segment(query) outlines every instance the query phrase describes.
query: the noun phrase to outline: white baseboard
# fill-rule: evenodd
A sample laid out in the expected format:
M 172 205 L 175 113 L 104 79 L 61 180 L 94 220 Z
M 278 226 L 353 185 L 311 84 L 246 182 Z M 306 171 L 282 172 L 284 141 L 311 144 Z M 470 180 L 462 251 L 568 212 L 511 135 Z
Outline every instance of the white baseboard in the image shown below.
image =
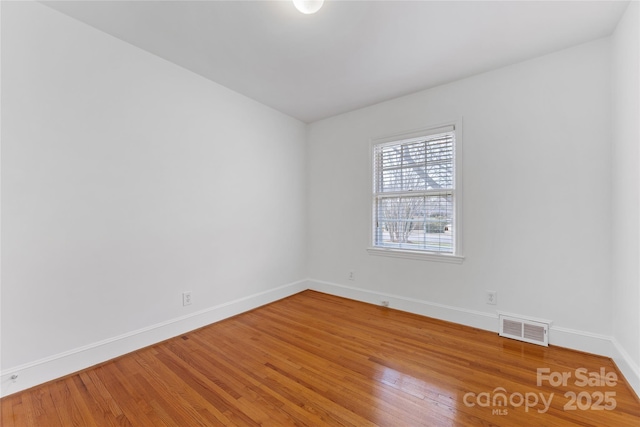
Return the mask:
M 612 341 L 615 350 L 612 358 L 627 381 L 638 397 L 640 398 L 640 367 L 636 364 L 635 364 L 630 356 L 614 337 Z
M 404 311 L 456 323 L 491 331 L 498 333 L 498 315 L 494 314 L 460 308 L 427 301 L 354 287 L 316 280 L 308 280 L 309 289 L 333 295 L 378 305 L 383 301 L 389 301 L 390 307 Z
M 308 288 L 307 282 L 303 280 L 211 307 L 188 315 L 173 319 L 141 329 L 52 356 L 5 370 L 0 373 L 0 396 L 6 396 L 67 375 L 123 355 L 199 328 L 300 292 Z M 15 381 L 10 377 L 17 375 Z
M 498 314 L 475 311 L 407 297 L 315 280 L 303 280 L 215 306 L 184 316 L 36 361 L 2 371 L 0 375 L 1 386 L 0 396 L 6 396 L 67 375 L 207 325 L 275 301 L 308 289 L 355 300 L 378 305 L 382 301 L 389 301 L 391 307 L 404 311 L 498 333 Z M 615 338 L 556 326 L 550 328 L 550 344 L 604 356 L 612 358 L 636 394 L 640 397 L 640 369 Z M 14 375 L 18 376 L 15 382 L 10 378 Z
M 597 334 L 556 326 L 550 327 L 550 344 L 584 352 L 608 357 L 612 357 L 614 348 L 612 342 L 612 337 L 604 335 Z
M 381 301 L 389 301 L 390 307 L 404 311 L 481 329 L 497 333 L 499 328 L 498 315 L 494 314 L 445 305 L 437 303 L 354 287 L 316 280 L 308 280 L 309 289 L 355 300 L 379 305 Z M 640 369 L 635 365 L 630 357 L 613 337 L 555 326 L 551 326 L 549 334 L 549 344 L 612 358 L 634 391 L 640 398 Z

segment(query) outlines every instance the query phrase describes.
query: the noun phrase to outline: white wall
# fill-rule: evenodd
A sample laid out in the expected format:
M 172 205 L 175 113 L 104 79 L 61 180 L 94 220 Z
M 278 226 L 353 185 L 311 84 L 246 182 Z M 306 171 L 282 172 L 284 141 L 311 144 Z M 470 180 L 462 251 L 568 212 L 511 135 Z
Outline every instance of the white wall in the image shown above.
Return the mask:
M 639 19 L 640 9 L 638 2 L 631 2 L 612 37 L 613 146 L 612 165 L 613 183 L 612 187 L 613 225 L 612 263 L 613 267 L 613 323 L 614 337 L 621 348 L 623 356 L 615 361 L 621 366 L 628 365 L 628 369 L 636 375 L 627 374 L 627 378 L 633 381 L 635 389 L 640 391 L 640 178 L 640 110 L 639 106 L 640 92 L 640 69 L 639 65 L 640 49 Z
M 388 298 L 397 307 L 495 330 L 495 309 L 554 320 L 550 341 L 599 353 L 612 336 L 628 372 L 640 378 L 639 256 L 638 105 L 637 54 L 638 3 L 632 3 L 612 40 L 605 39 L 312 124 L 305 134 L 305 125 L 39 4 L 2 2 L 2 392 L 8 394 L 308 287 L 302 279 L 309 274 L 313 288 L 372 301 Z M 368 256 L 370 198 L 369 139 L 463 117 L 464 264 L 458 265 Z M 498 290 L 498 306 L 483 303 L 484 289 Z M 181 292 L 193 290 L 194 306 L 181 307 Z M 355 271 L 355 281 L 347 280 L 349 271 Z M 7 377 L 19 373 L 17 384 Z
M 423 305 L 422 313 L 496 330 L 495 309 L 554 321 L 550 341 L 558 344 L 560 336 L 606 340 L 611 334 L 611 248 L 610 169 L 611 143 L 609 39 L 602 39 L 587 44 L 311 124 L 308 139 L 309 163 L 309 271 L 316 288 L 361 298 L 396 296 L 401 308 Z M 463 234 L 465 262 L 461 265 L 371 256 L 365 250 L 369 244 L 370 184 L 369 139 L 453 120 L 463 117 Z M 498 291 L 498 306 L 484 304 L 484 290 Z M 348 270 L 355 271 L 355 281 L 348 281 Z
M 212 321 L 203 315 L 234 302 L 260 304 L 304 288 L 300 280 L 306 278 L 306 224 L 305 125 L 243 96 L 36 3 L 2 2 L 2 355 L 3 391 L 10 392 L 107 358 Z M 192 315 L 202 318 L 161 333 L 156 330 Z M 182 291 L 193 291 L 193 306 L 182 307 Z M 56 371 L 50 365 L 60 359 L 79 356 Z M 6 376 L 14 371 L 19 374 L 18 384 L 7 384 Z M 136 338 L 136 334 L 153 330 L 156 336 Z M 129 341 L 117 349 L 117 339 Z

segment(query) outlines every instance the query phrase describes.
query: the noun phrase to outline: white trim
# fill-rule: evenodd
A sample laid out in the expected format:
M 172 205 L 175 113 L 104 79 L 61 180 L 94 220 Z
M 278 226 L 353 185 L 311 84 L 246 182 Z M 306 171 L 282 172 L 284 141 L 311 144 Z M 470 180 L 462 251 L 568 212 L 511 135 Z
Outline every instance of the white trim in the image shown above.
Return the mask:
M 611 336 L 557 326 L 550 327 L 550 344 L 556 345 L 588 353 L 611 357 L 613 353 L 612 338 Z
M 440 123 L 406 131 L 386 135 L 379 137 L 371 138 L 371 146 L 413 140 L 419 140 L 425 137 L 446 133 L 456 130 L 458 125 L 461 125 L 461 119 L 459 119 Z
M 614 349 L 614 354 L 612 357 L 618 368 L 637 395 L 640 399 L 640 367 L 636 364 L 634 362 L 631 357 L 615 338 L 613 336 L 612 341 Z
M 309 279 L 308 283 L 310 289 L 329 294 L 378 305 L 383 301 L 388 301 L 390 307 L 400 310 L 498 333 L 499 327 L 498 314 L 466 309 L 423 300 L 333 283 Z M 549 335 L 549 344 L 611 358 L 615 362 L 621 373 L 634 391 L 640 398 L 640 369 L 614 337 L 551 325 Z
M 187 315 L 78 348 L 5 370 L 0 372 L 1 390 L 0 396 L 6 396 L 78 371 L 207 325 L 309 289 L 346 298 L 378 305 L 383 301 L 388 301 L 390 307 L 400 310 L 498 333 L 499 327 L 498 314 L 456 307 L 424 300 L 323 281 L 306 279 L 224 303 Z M 640 369 L 621 345 L 614 337 L 555 326 L 551 326 L 549 336 L 549 344 L 612 358 L 635 393 L 640 397 Z M 18 374 L 18 378 L 14 383 L 10 377 Z
M 571 349 L 608 357 L 612 359 L 625 379 L 640 400 L 640 368 L 636 365 L 623 347 L 618 342 L 615 337 L 598 334 L 566 328 L 558 327 L 553 327 L 549 337 L 554 337 L 554 344 Z
M 371 255 L 410 259 L 443 262 L 448 263 L 461 264 L 464 260 L 464 256 L 451 255 L 427 252 L 396 249 L 380 247 L 368 247 L 367 252 Z
M 454 167 L 454 185 L 456 193 L 454 200 L 454 226 L 458 228 L 455 230 L 455 251 L 454 255 L 463 258 L 464 254 L 463 239 L 463 205 L 462 201 L 464 196 L 463 191 L 463 143 L 464 139 L 463 134 L 463 118 L 461 116 L 455 123 L 455 135 L 454 156 L 455 160 Z
M 389 301 L 389 307 L 408 312 L 478 328 L 498 333 L 498 318 L 497 314 L 490 313 L 456 307 L 428 301 L 381 292 L 374 291 L 317 280 L 309 280 L 309 289 L 359 301 L 379 305 L 384 301 Z
M 371 246 L 367 249 L 370 254 L 412 259 L 460 263 L 464 262 L 462 204 L 463 192 L 463 117 L 456 119 L 415 129 L 379 137 L 370 138 L 369 145 L 369 186 L 375 199 L 376 194 L 374 171 L 374 151 L 376 146 L 385 145 L 414 139 L 418 139 L 451 131 L 455 132 L 454 157 L 454 182 L 453 189 L 447 189 L 442 191 L 451 191 L 454 195 L 453 221 L 454 231 L 454 255 L 444 255 L 448 260 L 443 259 L 433 253 L 407 250 L 396 250 L 392 253 L 388 252 L 374 253 L 376 249 L 386 252 L 387 248 Z M 374 221 L 375 215 L 373 202 L 370 206 L 369 219 L 369 238 L 368 245 L 375 245 Z M 425 256 L 416 256 L 422 252 Z
M 219 304 L 203 310 L 143 328 L 38 360 L 4 370 L 0 374 L 0 396 L 6 396 L 87 368 L 120 356 L 236 315 L 306 290 L 308 286 L 305 279 L 265 291 L 257 293 L 231 301 Z M 14 375 L 19 375 L 15 382 L 10 378 Z

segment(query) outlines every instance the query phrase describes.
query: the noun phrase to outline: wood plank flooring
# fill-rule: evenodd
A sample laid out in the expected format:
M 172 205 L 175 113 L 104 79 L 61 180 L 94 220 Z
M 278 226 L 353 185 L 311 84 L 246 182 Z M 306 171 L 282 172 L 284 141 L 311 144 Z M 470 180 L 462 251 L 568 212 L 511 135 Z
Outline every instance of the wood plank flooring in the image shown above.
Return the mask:
M 640 426 L 640 403 L 609 359 L 552 346 L 547 348 L 501 338 L 497 334 L 314 292 L 307 291 L 50 383 L 1 399 L 2 427 L 133 426 L 151 427 L 174 426 L 475 426 Z M 548 369 L 537 385 L 539 369 Z M 562 385 L 562 375 L 568 378 Z

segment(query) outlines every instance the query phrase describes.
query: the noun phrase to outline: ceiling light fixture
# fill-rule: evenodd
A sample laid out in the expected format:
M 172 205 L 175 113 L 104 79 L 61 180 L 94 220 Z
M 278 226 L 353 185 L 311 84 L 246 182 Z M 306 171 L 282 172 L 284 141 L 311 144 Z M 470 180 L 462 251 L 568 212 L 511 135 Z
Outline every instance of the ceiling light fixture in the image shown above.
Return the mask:
M 295 6 L 301 13 L 306 14 L 311 14 L 316 13 L 322 6 L 325 0 L 292 0 Z

